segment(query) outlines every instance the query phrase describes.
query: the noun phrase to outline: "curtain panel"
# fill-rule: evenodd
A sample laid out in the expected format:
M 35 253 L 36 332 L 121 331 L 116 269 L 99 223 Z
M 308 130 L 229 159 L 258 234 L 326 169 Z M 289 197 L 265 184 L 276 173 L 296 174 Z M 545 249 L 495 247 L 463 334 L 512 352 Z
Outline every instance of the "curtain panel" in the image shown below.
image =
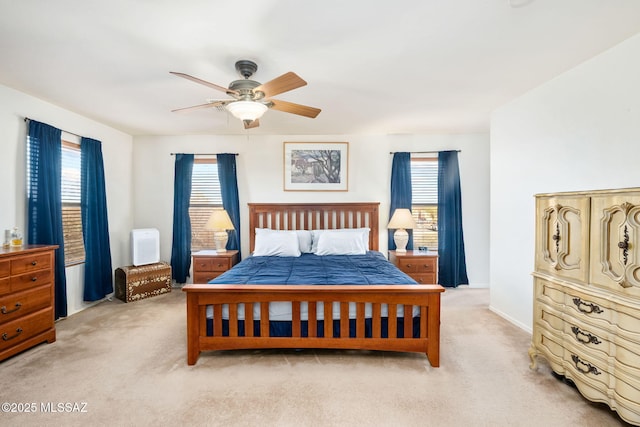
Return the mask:
M 27 244 L 37 244 L 58 245 L 55 254 L 55 284 L 54 288 L 55 300 L 55 319 L 67 316 L 66 279 L 64 252 L 64 239 L 62 217 L 61 184 L 61 130 L 40 122 L 29 120 L 28 126 L 29 166 Z
M 172 250 L 171 257 L 172 277 L 179 283 L 185 283 L 188 276 L 191 264 L 191 226 L 189 214 L 189 208 L 191 193 L 191 186 L 194 158 L 194 154 L 176 154 L 175 159 L 174 192 L 173 225 Z
M 463 233 L 460 179 L 457 151 L 444 151 L 439 153 L 438 166 L 438 226 L 439 284 L 446 287 L 456 287 L 461 284 L 468 284 Z
M 81 206 L 83 239 L 85 251 L 84 286 L 84 301 L 98 301 L 113 292 L 112 261 L 111 257 L 104 170 L 101 142 L 90 138 L 81 137 Z
M 405 208 L 411 210 L 412 204 L 411 164 L 411 156 L 409 152 L 395 152 L 393 158 L 391 176 L 391 192 L 390 203 L 389 220 L 391 220 L 394 211 L 399 208 Z M 388 230 L 388 250 L 395 250 L 396 246 L 393 237 L 395 230 Z M 413 230 L 406 230 L 409 234 L 409 239 L 406 249 L 413 250 Z
M 220 192 L 222 196 L 222 206 L 227 212 L 235 230 L 229 231 L 229 240 L 227 243 L 227 249 L 236 249 L 238 252 L 238 262 L 241 258 L 240 253 L 240 198 L 238 194 L 238 176 L 236 168 L 236 154 L 216 154 L 218 165 L 218 178 L 220 181 Z

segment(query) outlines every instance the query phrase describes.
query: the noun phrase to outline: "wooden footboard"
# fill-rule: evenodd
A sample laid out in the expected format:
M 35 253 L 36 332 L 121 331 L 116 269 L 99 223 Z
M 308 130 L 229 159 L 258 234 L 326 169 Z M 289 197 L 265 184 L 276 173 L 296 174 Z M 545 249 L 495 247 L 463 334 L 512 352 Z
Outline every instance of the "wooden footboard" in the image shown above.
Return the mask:
M 187 294 L 187 329 L 188 365 L 195 365 L 202 351 L 267 348 L 308 348 L 376 350 L 425 353 L 433 367 L 439 367 L 440 315 L 440 294 L 445 290 L 439 285 L 293 285 L 186 285 L 183 289 Z M 269 302 L 292 301 L 291 337 L 269 337 Z M 243 336 L 239 335 L 238 318 L 239 304 L 260 303 L 260 319 L 254 319 L 253 310 L 245 310 L 245 322 L 250 325 L 257 321 L 259 325 L 260 336 L 254 336 L 253 328 L 247 327 Z M 339 321 L 340 336 L 334 338 L 333 321 L 323 321 L 323 337 L 316 333 L 318 322 L 316 302 L 324 302 L 323 318 Z M 308 302 L 308 337 L 302 334 L 303 324 L 300 307 L 302 302 Z M 349 303 L 355 303 L 356 307 L 354 338 L 349 333 Z M 365 303 L 371 303 L 371 335 L 365 336 Z M 213 306 L 213 335 L 207 335 L 207 306 Z M 405 306 L 402 334 L 397 333 L 398 322 L 397 309 L 401 305 Z M 222 305 L 228 305 L 228 333 L 223 336 Z M 334 319 L 333 302 L 340 302 L 340 315 Z M 413 306 L 419 307 L 420 315 L 413 319 Z M 417 321 L 419 325 L 419 335 L 414 338 L 414 326 Z M 387 317 L 383 319 L 383 304 L 387 305 Z M 381 329 L 384 321 L 388 327 L 385 332 Z

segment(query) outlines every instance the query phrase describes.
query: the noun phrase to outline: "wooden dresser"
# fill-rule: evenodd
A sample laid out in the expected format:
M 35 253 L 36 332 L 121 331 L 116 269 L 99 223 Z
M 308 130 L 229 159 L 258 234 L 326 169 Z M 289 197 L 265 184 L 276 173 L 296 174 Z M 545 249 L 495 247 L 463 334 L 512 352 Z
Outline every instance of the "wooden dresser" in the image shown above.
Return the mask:
M 393 250 L 389 252 L 389 260 L 401 270 L 421 284 L 437 284 L 438 277 L 437 273 L 438 261 L 438 256 L 437 252 L 408 250 L 404 253 L 398 253 Z
M 193 284 L 205 284 L 219 275 L 228 270 L 238 263 L 238 250 L 227 250 L 226 252 L 218 253 L 214 251 L 201 251 L 192 254 L 193 260 Z
M 33 245 L 20 248 L 0 248 L 0 361 L 45 341 L 50 343 L 55 341 L 54 312 L 54 252 L 56 246 Z
M 536 235 L 534 283 L 534 310 L 532 343 L 529 353 L 531 357 L 531 368 L 535 369 L 537 356 L 545 357 L 554 372 L 567 377 L 588 400 L 605 403 L 625 420 L 640 426 L 640 188 L 633 189 L 536 195 Z

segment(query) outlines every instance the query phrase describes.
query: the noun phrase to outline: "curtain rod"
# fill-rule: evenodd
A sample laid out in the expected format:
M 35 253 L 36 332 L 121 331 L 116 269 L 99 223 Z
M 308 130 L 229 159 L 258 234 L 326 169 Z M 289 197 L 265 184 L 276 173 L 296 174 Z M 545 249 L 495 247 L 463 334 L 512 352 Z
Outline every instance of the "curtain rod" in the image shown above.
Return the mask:
M 441 152 L 450 151 L 460 152 L 463 150 L 442 150 L 440 151 L 420 151 L 410 152 L 410 154 L 437 154 Z M 397 152 L 390 152 L 390 154 L 394 154 Z
M 83 138 L 83 136 L 77 134 L 72 132 L 61 129 L 60 130 L 60 131 L 65 133 L 73 135 L 79 138 Z M 30 117 L 25 117 L 24 120 L 26 122 L 33 120 L 29 118 Z M 51 126 L 50 124 L 49 126 Z
M 170 153 L 171 157 L 172 156 L 179 154 L 184 154 L 203 155 L 210 155 L 227 154 L 231 154 L 237 156 L 240 154 L 238 153 Z

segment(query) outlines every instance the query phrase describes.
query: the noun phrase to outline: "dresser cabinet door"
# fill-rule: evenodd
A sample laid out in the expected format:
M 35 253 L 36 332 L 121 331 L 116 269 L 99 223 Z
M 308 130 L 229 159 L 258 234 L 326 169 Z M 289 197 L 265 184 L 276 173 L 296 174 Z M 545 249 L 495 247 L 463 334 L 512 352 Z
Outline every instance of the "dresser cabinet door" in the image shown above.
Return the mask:
M 593 284 L 613 291 L 640 297 L 640 241 L 640 193 L 630 193 L 623 195 L 593 196 L 592 201 L 592 222 L 591 279 Z
M 545 271 L 551 274 L 584 282 L 588 280 L 588 263 L 590 198 L 585 196 L 565 197 L 540 197 L 536 199 L 537 221 L 536 228 L 537 232 L 535 262 L 537 271 Z

